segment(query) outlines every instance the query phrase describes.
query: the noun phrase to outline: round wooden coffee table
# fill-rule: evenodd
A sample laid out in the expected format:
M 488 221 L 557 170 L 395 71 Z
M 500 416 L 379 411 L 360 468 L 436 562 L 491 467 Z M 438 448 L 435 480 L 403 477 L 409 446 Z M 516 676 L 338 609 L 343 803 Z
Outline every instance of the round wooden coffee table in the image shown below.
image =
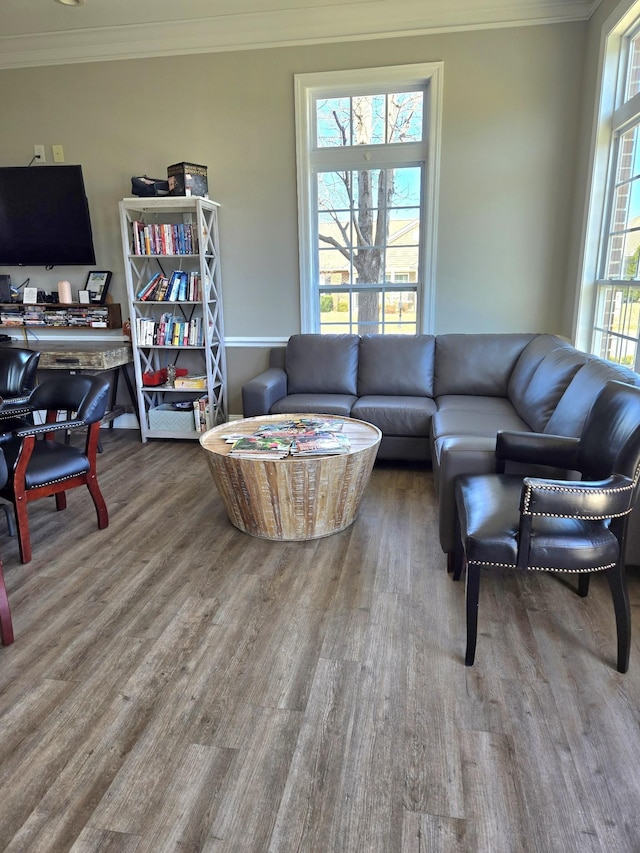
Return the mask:
M 356 419 L 305 413 L 262 416 L 235 421 L 217 426 L 203 434 L 200 439 L 215 483 L 231 523 L 242 531 L 257 537 L 275 540 L 307 540 L 327 536 L 342 530 L 354 523 L 373 466 L 382 434 L 377 427 Z M 304 417 L 343 422 L 342 432 L 349 438 L 350 450 L 344 454 L 276 459 L 252 459 L 228 455 L 232 446 L 221 437 L 230 433 L 252 435 L 260 425 Z

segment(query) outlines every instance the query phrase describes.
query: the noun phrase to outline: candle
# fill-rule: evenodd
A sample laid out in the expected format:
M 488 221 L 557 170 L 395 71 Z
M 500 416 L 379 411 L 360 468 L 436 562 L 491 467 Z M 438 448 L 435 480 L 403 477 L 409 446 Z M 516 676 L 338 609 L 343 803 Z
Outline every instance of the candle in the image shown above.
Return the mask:
M 71 286 L 69 281 L 64 280 L 58 282 L 58 297 L 60 303 L 72 303 Z

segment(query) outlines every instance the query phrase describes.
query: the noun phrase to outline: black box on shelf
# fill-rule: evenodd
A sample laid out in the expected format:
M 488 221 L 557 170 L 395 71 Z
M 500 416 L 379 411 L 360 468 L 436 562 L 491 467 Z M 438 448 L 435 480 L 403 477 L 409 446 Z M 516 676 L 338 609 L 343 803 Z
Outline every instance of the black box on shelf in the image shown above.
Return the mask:
M 167 172 L 170 196 L 197 196 L 208 198 L 208 170 L 206 166 L 182 162 L 167 167 Z

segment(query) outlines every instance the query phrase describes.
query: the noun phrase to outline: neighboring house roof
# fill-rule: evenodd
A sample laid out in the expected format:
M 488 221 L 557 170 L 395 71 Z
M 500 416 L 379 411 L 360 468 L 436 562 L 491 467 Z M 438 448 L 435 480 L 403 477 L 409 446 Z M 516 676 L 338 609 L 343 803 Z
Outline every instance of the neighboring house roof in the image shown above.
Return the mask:
M 397 220 L 392 223 L 389 238 L 387 242 L 386 267 L 387 273 L 417 270 L 418 260 L 419 230 L 419 219 Z M 339 250 L 322 248 L 329 245 L 320 241 L 320 270 L 325 272 L 349 271 L 349 262 Z M 326 225 L 321 227 L 320 232 L 338 241 L 342 239 L 337 225 Z

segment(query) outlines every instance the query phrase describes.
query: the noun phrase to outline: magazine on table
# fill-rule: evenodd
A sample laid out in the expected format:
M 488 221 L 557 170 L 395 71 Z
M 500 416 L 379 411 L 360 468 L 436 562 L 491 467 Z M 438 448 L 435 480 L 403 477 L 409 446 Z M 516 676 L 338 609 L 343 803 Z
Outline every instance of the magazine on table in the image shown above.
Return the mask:
M 293 419 L 263 424 L 258 427 L 254 434 L 266 436 L 296 436 L 302 434 L 333 433 L 340 432 L 343 427 L 343 422 L 339 420 L 335 420 L 312 418 L 297 418 Z
M 229 453 L 234 456 L 241 456 L 247 458 L 274 459 L 280 459 L 285 457 L 289 454 L 292 443 L 292 438 L 274 436 L 276 437 L 265 437 L 252 435 L 238 438 L 233 444 Z
M 318 433 L 302 434 L 296 436 L 291 447 L 291 456 L 330 455 L 341 454 L 349 452 L 350 446 L 349 441 L 347 437 L 338 433 L 316 432 Z

